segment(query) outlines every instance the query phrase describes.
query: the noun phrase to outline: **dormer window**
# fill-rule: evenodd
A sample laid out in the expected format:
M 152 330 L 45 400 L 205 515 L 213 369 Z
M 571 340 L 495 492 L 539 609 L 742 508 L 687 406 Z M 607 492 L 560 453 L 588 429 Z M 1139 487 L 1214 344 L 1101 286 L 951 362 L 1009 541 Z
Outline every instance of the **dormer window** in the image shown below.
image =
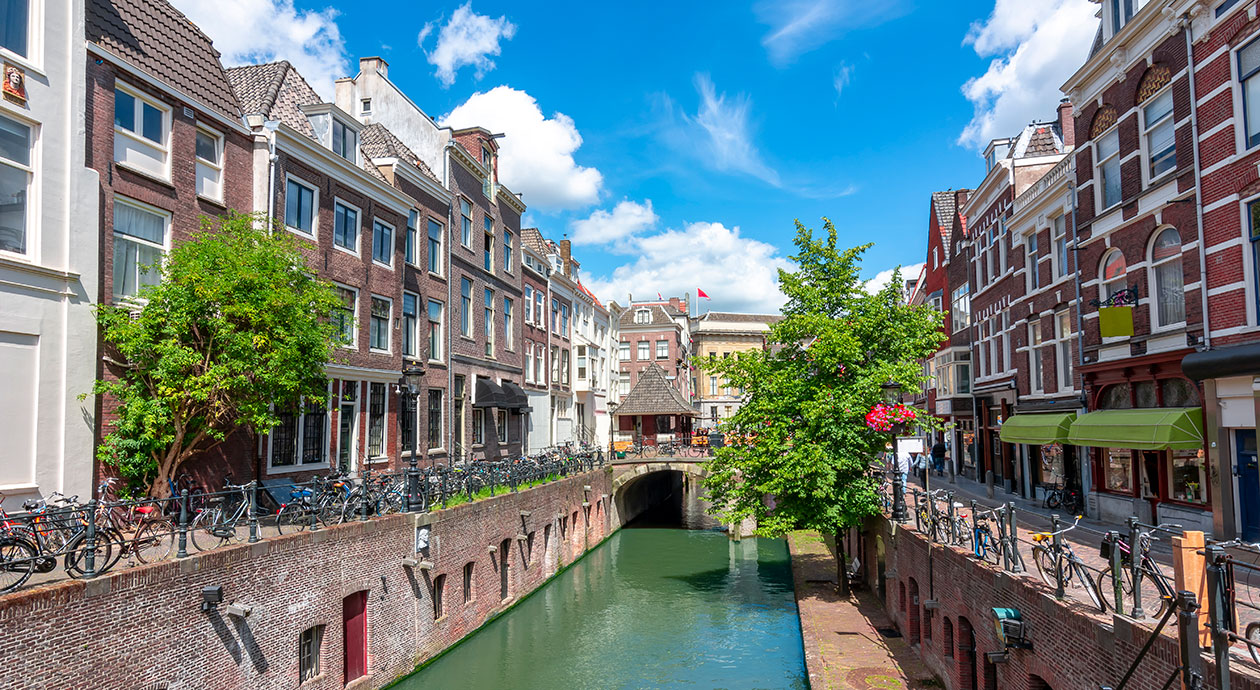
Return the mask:
M 637 324 L 649 324 L 651 321 L 651 314 L 649 309 L 640 309 L 635 312 L 634 321 Z
M 1112 34 L 1113 36 L 1120 31 L 1147 2 L 1149 0 L 1110 0 L 1109 5 L 1111 20 Z
M 482 146 L 482 163 L 488 170 L 492 170 L 492 155 L 488 148 Z
M 986 168 L 986 172 L 991 170 L 997 165 L 999 161 L 1005 157 L 1010 148 L 1010 140 L 996 140 L 989 145 L 985 154 Z
M 370 98 L 361 99 L 361 114 L 367 115 L 371 113 L 372 109 L 372 102 Z
M 357 163 L 357 135 L 355 131 L 339 120 L 334 118 L 332 130 L 332 148 L 335 153 L 353 163 Z

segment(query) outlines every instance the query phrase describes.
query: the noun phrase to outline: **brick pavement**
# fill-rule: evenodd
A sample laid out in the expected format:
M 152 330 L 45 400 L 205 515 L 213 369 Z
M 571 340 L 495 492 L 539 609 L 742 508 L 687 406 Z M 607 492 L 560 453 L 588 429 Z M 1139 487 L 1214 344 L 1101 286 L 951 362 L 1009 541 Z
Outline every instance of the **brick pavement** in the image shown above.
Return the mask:
M 945 687 L 932 674 L 903 637 L 884 637 L 880 630 L 892 631 L 893 624 L 870 592 L 862 591 L 847 599 L 841 598 L 836 590 L 834 553 L 817 533 L 803 531 L 790 534 L 788 538 L 810 683 L 813 690 L 916 690 Z

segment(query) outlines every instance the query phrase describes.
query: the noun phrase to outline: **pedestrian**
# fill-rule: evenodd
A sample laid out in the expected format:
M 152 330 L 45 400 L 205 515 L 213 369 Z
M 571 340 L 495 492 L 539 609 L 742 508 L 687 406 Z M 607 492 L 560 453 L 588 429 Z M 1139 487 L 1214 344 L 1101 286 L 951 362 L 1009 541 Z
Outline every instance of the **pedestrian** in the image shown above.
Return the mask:
M 944 472 L 945 457 L 947 450 L 944 442 L 939 440 L 931 447 L 931 453 L 933 461 L 933 466 L 938 477 L 943 476 Z

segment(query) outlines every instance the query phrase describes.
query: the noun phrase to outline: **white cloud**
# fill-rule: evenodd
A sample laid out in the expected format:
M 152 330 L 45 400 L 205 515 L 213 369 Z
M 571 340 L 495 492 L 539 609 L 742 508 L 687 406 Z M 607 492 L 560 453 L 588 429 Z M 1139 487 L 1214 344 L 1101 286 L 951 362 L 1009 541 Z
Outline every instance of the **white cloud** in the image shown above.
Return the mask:
M 631 263 L 616 268 L 610 276 L 602 276 L 592 281 L 590 288 L 603 299 L 614 299 L 622 303 L 629 294 L 643 296 L 692 294 L 694 300 L 697 288 L 704 290 L 712 300 L 704 305 L 714 310 L 776 313 L 785 300 L 777 285 L 777 269 L 790 267 L 789 263 L 773 245 L 742 236 L 739 227 L 729 228 L 720 223 L 695 222 L 680 230 L 672 229 L 656 234 L 632 239 L 638 258 Z
M 1087 0 L 996 0 L 993 12 L 985 21 L 973 24 L 966 40 L 981 58 L 992 58 L 986 73 L 966 81 L 961 90 L 975 108 L 974 116 L 959 137 L 957 143 L 979 149 L 992 139 L 1014 135 L 1032 120 L 1052 118 L 1061 96 L 1060 86 L 1084 62 L 1097 25 L 1095 4 Z
M 429 62 L 437 67 L 435 75 L 443 85 L 449 87 L 454 83 L 457 71 L 464 66 L 475 66 L 478 80 L 496 65 L 489 57 L 501 55 L 500 40 L 509 40 L 515 35 L 516 27 L 503 16 L 496 19 L 471 11 L 471 0 L 455 10 L 450 19 L 439 31 L 436 45 L 432 51 L 426 53 Z M 421 31 L 417 41 L 422 44 L 432 30 L 432 23 L 428 23 Z
M 502 180 L 512 191 L 522 194 L 527 205 L 550 210 L 570 209 L 597 203 L 604 180 L 598 169 L 578 165 L 572 156 L 582 143 L 582 138 L 570 117 L 557 112 L 550 118 L 545 117 L 536 100 L 526 92 L 505 86 L 499 86 L 489 91 L 476 93 L 441 119 L 442 125 L 456 128 L 478 126 L 507 135 L 500 142 L 499 172 Z
M 751 102 L 747 96 L 742 94 L 728 99 L 725 93 L 718 94 L 709 76 L 705 74 L 696 74 L 695 85 L 701 99 L 700 107 L 695 117 L 686 117 L 687 121 L 702 128 L 707 135 L 706 152 L 701 158 L 717 170 L 741 172 L 763 180 L 775 186 L 780 184 L 779 174 L 764 162 L 759 151 L 752 141 L 752 133 L 749 118 Z
M 330 6 L 320 10 L 297 10 L 292 0 L 174 0 L 174 4 L 212 39 L 226 66 L 288 60 L 325 100 L 332 100 L 334 80 L 350 74 L 345 45 L 336 22 L 338 12 Z
M 435 23 L 431 21 L 425 23 L 418 35 L 417 40 L 417 45 L 423 48 L 423 45 L 432 32 L 435 27 Z
M 573 231 L 572 240 L 575 245 L 599 245 L 620 243 L 654 226 L 659 221 L 649 200 L 642 204 L 628 200 L 623 200 L 616 205 L 611 212 L 603 209 L 595 210 L 588 218 L 576 220 L 572 223 Z
M 888 285 L 892 278 L 896 268 L 890 268 L 879 272 L 871 279 L 864 283 L 864 289 L 868 292 L 873 294 L 878 292 Z M 908 264 L 900 266 L 901 278 L 903 281 L 912 280 L 916 280 L 926 263 L 921 262 L 916 264 Z
M 833 85 L 837 93 L 837 97 L 841 96 L 845 87 L 850 83 L 854 66 L 842 62 L 837 69 L 833 78 Z
M 765 0 L 756 5 L 754 10 L 761 22 L 770 26 L 770 30 L 761 40 L 772 63 L 780 67 L 786 66 L 798 57 L 840 37 L 845 30 L 874 26 L 901 16 L 908 9 L 906 0 L 886 0 L 882 2 L 868 2 L 861 0 Z

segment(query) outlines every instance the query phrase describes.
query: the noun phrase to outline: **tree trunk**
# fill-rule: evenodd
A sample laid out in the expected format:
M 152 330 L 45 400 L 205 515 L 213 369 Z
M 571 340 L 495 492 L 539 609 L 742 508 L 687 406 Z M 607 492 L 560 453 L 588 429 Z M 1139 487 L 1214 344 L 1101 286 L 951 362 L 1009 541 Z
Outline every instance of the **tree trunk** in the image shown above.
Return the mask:
M 847 574 L 847 568 L 844 543 L 845 529 L 841 528 L 835 532 L 836 554 L 838 586 L 839 595 L 843 597 L 849 597 L 849 586 Z

